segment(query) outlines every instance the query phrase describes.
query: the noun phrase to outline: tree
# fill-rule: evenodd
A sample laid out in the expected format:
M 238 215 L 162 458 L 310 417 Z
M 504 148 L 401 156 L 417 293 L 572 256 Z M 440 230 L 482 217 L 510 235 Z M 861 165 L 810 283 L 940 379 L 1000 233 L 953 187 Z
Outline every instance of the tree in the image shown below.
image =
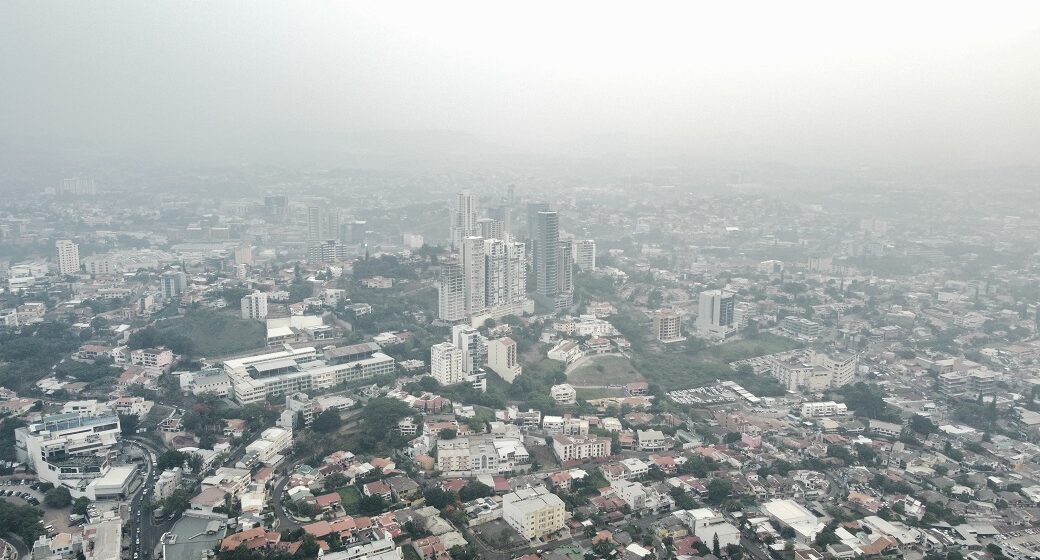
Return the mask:
M 386 504 L 384 500 L 381 496 L 376 495 L 372 496 L 362 496 L 358 503 L 358 508 L 359 512 L 365 515 L 377 515 L 383 512 L 386 508 Z
M 85 497 L 80 497 L 73 500 L 72 506 L 71 513 L 81 515 L 87 515 L 86 514 L 91 503 L 92 503 L 90 499 Z
M 910 419 L 909 427 L 913 431 L 919 434 L 928 435 L 934 433 L 937 429 L 934 423 L 929 419 L 916 413 Z
M 65 486 L 60 486 L 47 491 L 44 495 L 44 503 L 47 507 L 58 509 L 67 507 L 71 505 L 72 499 L 70 491 Z
M 708 484 L 707 489 L 708 493 L 707 498 L 707 502 L 714 504 L 720 504 L 724 501 L 729 498 L 732 490 L 732 486 L 731 482 L 725 479 L 713 478 Z
M 317 558 L 320 552 L 320 548 L 314 536 L 306 534 L 300 547 L 294 555 L 295 558 L 308 559 Z
M 470 480 L 459 492 L 459 497 L 461 501 L 466 502 L 480 498 L 491 496 L 493 492 L 491 488 L 486 485 L 475 480 Z
M 311 427 L 315 432 L 328 434 L 337 431 L 342 424 L 342 420 L 340 416 L 339 411 L 333 408 L 330 408 L 325 410 L 314 419 Z
M 369 400 L 362 411 L 361 416 L 365 423 L 366 434 L 378 440 L 386 440 L 397 425 L 398 421 L 413 414 L 413 410 L 406 404 L 400 400 L 382 397 Z
M 447 429 L 441 430 L 439 437 L 444 440 L 454 440 L 457 436 L 457 430 L 453 428 L 449 428 Z
M 465 547 L 458 545 L 452 547 L 449 551 L 452 560 L 474 560 L 478 557 L 472 545 L 467 545 Z
M 441 488 L 434 487 L 425 490 L 424 495 L 426 504 L 431 506 L 439 510 L 443 510 L 449 505 L 455 502 L 454 496 L 450 493 L 441 489 Z
M 122 435 L 132 435 L 136 434 L 139 424 L 139 417 L 135 415 L 128 415 L 120 413 L 119 415 L 120 426 Z
M 714 533 L 713 537 L 712 548 L 712 552 L 717 558 L 721 558 L 721 551 L 719 539 L 717 533 Z
M 349 481 L 346 476 L 338 472 L 334 472 L 326 476 L 323 481 L 324 487 L 327 492 L 332 492 L 347 485 Z
M 159 471 L 169 470 L 176 467 L 182 467 L 187 459 L 186 454 L 182 452 L 174 450 L 168 450 L 158 457 L 156 466 Z

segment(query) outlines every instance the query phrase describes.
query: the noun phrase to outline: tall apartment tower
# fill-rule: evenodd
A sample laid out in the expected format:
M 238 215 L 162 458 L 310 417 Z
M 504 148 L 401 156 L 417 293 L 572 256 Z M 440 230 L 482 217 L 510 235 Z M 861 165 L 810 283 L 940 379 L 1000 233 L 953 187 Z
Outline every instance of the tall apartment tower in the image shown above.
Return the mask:
M 312 242 L 317 242 L 321 240 L 321 219 L 322 209 L 320 206 L 312 205 L 307 207 L 307 241 Z
M 450 215 L 450 244 L 452 249 L 457 250 L 465 238 L 479 235 L 479 227 L 477 223 L 477 210 L 476 197 L 468 192 L 460 192 L 456 196 Z
M 465 292 L 465 285 L 462 265 L 454 261 L 442 264 L 437 286 L 438 290 L 438 316 L 440 320 L 451 322 L 458 321 L 466 317 Z
M 55 266 L 57 274 L 62 275 L 77 274 L 80 270 L 80 261 L 78 245 L 70 240 L 62 239 L 55 242 Z
M 731 334 L 736 330 L 735 323 L 735 294 L 718 290 L 707 290 L 699 294 L 699 307 L 696 325 L 699 335 L 707 337 L 721 339 Z
M 535 214 L 535 220 L 532 237 L 533 247 L 533 259 L 535 278 L 535 289 L 539 295 L 555 299 L 559 289 L 559 222 L 557 213 L 550 211 L 540 211 Z
M 502 239 L 508 238 L 512 239 L 514 233 L 512 221 L 513 210 L 510 204 L 503 205 L 492 207 L 488 209 L 488 217 L 501 223 L 502 235 Z
M 442 385 L 450 385 L 460 383 L 464 380 L 462 365 L 462 351 L 452 343 L 448 342 L 444 342 L 431 346 L 430 373 L 435 380 Z
M 465 304 L 466 314 L 470 316 L 481 313 L 487 308 L 486 297 L 486 277 L 487 269 L 484 248 L 485 240 L 481 237 L 473 236 L 462 239 L 461 254 L 465 292 Z
M 477 329 L 467 325 L 455 325 L 452 330 L 453 343 L 461 352 L 461 367 L 464 374 L 473 374 L 487 363 L 488 341 Z
M 596 244 L 594 240 L 588 239 L 584 240 L 580 240 L 575 243 L 575 263 L 581 271 L 587 272 L 595 270 L 596 266 Z
M 241 315 L 242 319 L 259 320 L 266 319 L 268 312 L 267 296 L 266 293 L 256 291 L 241 298 Z
M 558 263 L 558 295 L 573 294 L 574 288 L 574 243 L 572 239 L 559 240 Z M 570 301 L 566 302 L 569 306 Z
M 499 220 L 488 218 L 484 218 L 477 220 L 478 231 L 480 236 L 486 239 L 493 239 L 504 240 L 505 238 L 503 228 L 503 223 Z
M 181 271 L 167 271 L 162 274 L 160 278 L 160 289 L 163 298 L 169 300 L 177 298 L 183 295 L 187 290 L 187 276 L 185 272 Z

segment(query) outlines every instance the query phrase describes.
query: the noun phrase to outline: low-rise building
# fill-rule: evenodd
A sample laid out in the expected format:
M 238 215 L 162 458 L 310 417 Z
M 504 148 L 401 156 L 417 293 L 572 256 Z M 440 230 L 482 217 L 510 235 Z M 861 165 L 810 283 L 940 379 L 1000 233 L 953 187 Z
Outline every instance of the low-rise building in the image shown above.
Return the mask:
M 503 496 L 503 519 L 516 531 L 529 540 L 533 540 L 549 536 L 562 530 L 565 526 L 567 515 L 564 502 L 557 496 L 543 486 L 520 489 Z

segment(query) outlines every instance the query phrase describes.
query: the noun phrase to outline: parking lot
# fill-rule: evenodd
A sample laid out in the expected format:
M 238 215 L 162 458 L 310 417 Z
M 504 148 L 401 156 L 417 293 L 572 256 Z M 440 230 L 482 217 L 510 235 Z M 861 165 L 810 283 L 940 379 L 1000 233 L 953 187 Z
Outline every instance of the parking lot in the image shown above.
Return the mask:
M 30 485 L 35 483 L 35 479 L 21 478 L 16 476 L 0 480 L 0 499 L 19 505 L 31 505 L 42 511 L 44 524 L 53 527 L 52 532 L 67 532 L 70 526 L 69 520 L 70 508 L 54 509 L 48 508 L 43 505 L 43 493 L 31 488 Z

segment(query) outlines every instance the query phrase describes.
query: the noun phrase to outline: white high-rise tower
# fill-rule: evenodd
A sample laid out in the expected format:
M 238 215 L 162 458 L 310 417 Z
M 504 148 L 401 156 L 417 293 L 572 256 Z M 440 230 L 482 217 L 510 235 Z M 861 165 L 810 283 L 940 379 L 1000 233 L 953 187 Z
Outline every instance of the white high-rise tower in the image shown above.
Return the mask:
M 55 266 L 57 274 L 62 275 L 77 274 L 80 270 L 80 260 L 79 256 L 78 245 L 70 240 L 64 239 L 58 240 L 55 244 Z

